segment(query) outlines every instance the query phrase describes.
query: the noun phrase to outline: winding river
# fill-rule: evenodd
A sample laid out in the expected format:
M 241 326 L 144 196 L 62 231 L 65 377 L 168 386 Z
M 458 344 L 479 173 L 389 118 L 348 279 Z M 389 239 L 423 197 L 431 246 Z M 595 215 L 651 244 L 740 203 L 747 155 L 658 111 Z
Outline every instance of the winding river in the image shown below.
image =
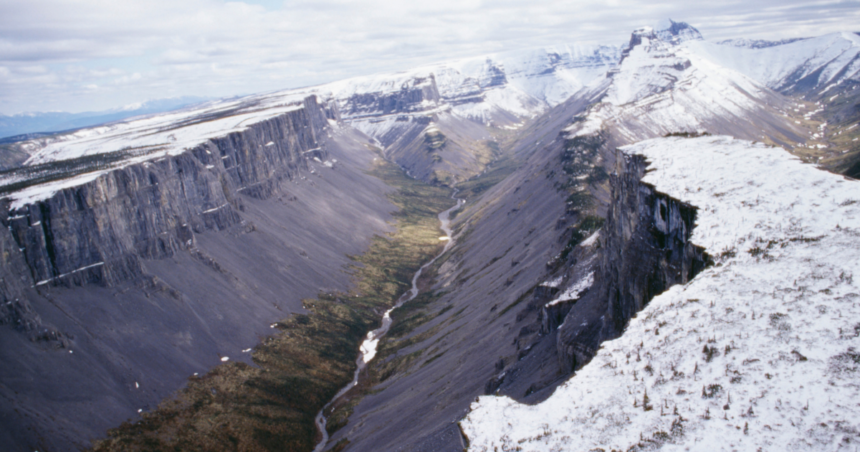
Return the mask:
M 454 240 L 451 236 L 450 217 L 452 213 L 462 207 L 466 200 L 456 198 L 457 190 L 451 196 L 458 202 L 455 206 L 442 212 L 438 216 L 447 241 L 442 251 L 430 261 L 421 266 L 412 279 L 412 287 L 400 297 L 395 305 L 384 313 L 380 327 L 368 333 L 366 338 L 361 345 L 359 356 L 356 361 L 357 367 L 352 381 L 335 394 L 332 400 L 323 407 L 316 417 L 316 423 L 318 430 L 322 433 L 322 438 L 315 448 L 313 452 L 323 452 L 329 439 L 326 429 L 326 419 L 323 412 L 350 390 L 357 385 L 360 373 L 366 366 L 368 362 L 374 358 L 379 341 L 389 330 L 392 323 L 391 312 L 406 303 L 414 299 L 419 293 L 417 283 L 424 269 L 431 265 L 453 246 Z

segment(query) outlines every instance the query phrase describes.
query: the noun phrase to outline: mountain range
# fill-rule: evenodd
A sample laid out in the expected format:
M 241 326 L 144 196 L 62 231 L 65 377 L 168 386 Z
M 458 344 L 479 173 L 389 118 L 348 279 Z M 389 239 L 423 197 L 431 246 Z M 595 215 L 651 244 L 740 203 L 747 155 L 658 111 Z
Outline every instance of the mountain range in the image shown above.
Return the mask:
M 2 441 L 14 450 L 150 450 L 154 449 L 319 450 L 642 450 L 663 447 L 707 449 L 725 439 L 734 449 L 821 449 L 860 441 L 849 400 L 856 399 L 856 282 L 856 178 L 860 173 L 860 35 L 846 32 L 805 39 L 708 41 L 690 24 L 669 21 L 633 31 L 627 46 L 575 44 L 483 56 L 299 89 L 207 102 L 179 110 L 3 144 L 4 152 L 26 157 L 25 163 L 0 172 L 5 231 L 0 238 L 0 332 Z M 358 352 L 365 336 L 410 286 L 417 297 L 390 313 L 393 325 L 366 366 Z M 452 234 L 437 232 L 436 214 L 457 204 L 451 197 L 466 201 L 451 220 Z M 411 276 L 448 241 L 452 243 L 415 278 Z M 318 412 L 327 419 L 325 436 L 316 431 Z

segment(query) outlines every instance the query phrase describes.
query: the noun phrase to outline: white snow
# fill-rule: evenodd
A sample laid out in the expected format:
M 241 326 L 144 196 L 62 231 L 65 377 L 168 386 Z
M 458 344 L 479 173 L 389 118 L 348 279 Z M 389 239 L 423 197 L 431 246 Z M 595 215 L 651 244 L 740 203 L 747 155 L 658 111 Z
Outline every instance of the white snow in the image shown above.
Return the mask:
M 794 81 L 818 71 L 822 71 L 817 80 L 817 86 L 830 85 L 828 89 L 847 79 L 860 80 L 860 36 L 853 33 L 842 32 L 758 49 L 706 42 L 690 43 L 690 47 L 697 53 L 710 59 L 725 67 L 738 71 L 772 88 L 779 89 L 791 75 Z
M 555 305 L 562 302 L 578 299 L 581 293 L 592 286 L 594 281 L 594 273 L 590 272 L 580 280 L 573 284 L 558 296 L 554 299 L 546 304 L 547 307 Z
M 642 37 L 643 42 L 631 49 L 616 69 L 602 79 L 595 80 L 588 89 L 595 98 L 605 93 L 600 102 L 590 108 L 583 121 L 574 123 L 566 130 L 572 135 L 590 135 L 610 125 L 615 126 L 614 133 L 623 140 L 631 142 L 675 132 L 704 132 L 708 124 L 732 119 L 742 121 L 755 117 L 772 95 L 764 85 L 737 71 L 723 66 L 702 55 L 699 49 L 702 41 L 690 40 L 676 45 L 659 40 Z
M 677 285 L 657 297 L 631 321 L 622 338 L 604 343 L 596 357 L 545 401 L 535 406 L 522 405 L 506 397 L 481 396 L 461 424 L 474 451 L 505 450 L 543 451 L 558 450 L 627 450 L 635 445 L 661 447 L 667 450 L 855 450 L 860 434 L 860 298 L 860 254 L 860 184 L 802 163 L 783 150 L 725 137 L 704 137 L 694 139 L 672 138 L 651 140 L 623 148 L 626 153 L 646 155 L 651 164 L 643 182 L 699 208 L 692 241 L 703 247 L 719 262 L 684 285 Z M 650 410 L 642 408 L 646 393 Z
M 551 288 L 557 288 L 563 282 L 564 276 L 565 275 L 561 275 L 551 280 L 548 280 L 541 284 L 541 286 Z
M 337 99 L 346 120 L 354 127 L 371 136 L 380 137 L 398 125 L 397 116 L 451 112 L 456 116 L 474 119 L 487 124 L 496 113 L 513 114 L 520 117 L 532 117 L 566 100 L 577 91 L 599 77 L 617 62 L 620 56 L 620 47 L 583 43 L 492 54 L 437 63 L 401 72 L 360 77 L 340 81 L 313 88 L 323 97 Z M 352 95 L 367 93 L 382 95 L 392 94 L 406 88 L 432 90 L 434 83 L 440 97 L 437 101 L 427 99 L 413 107 L 414 111 L 385 115 L 363 108 L 353 115 L 345 114 Z
M 214 208 L 208 209 L 201 212 L 203 213 L 209 213 L 214 212 L 221 209 L 225 207 L 230 204 L 225 203 L 225 204 L 219 206 Z
M 580 246 L 587 247 L 589 247 L 597 243 L 598 238 L 599 239 L 600 235 L 600 231 L 598 230 L 591 235 L 587 239 L 580 243 Z
M 104 168 L 69 178 L 26 188 L 6 196 L 12 199 L 11 208 L 15 209 L 51 196 L 59 190 L 87 183 L 112 170 L 126 166 L 151 160 L 157 162 L 167 155 L 178 155 L 210 139 L 245 130 L 251 125 L 286 113 L 304 108 L 303 101 L 306 97 L 314 94 L 306 91 L 293 90 L 270 94 L 250 96 L 244 98 L 209 102 L 197 107 L 137 118 L 127 121 L 77 131 L 67 134 L 32 140 L 24 144 L 31 156 L 24 165 L 30 165 L 117 152 L 128 152 L 127 157 Z M 6 185 L 16 182 L 21 178 L 8 177 L 0 180 L 0 184 Z
M 33 287 L 40 286 L 46 284 L 51 281 L 65 277 L 75 273 L 83 271 L 91 268 L 98 267 L 104 265 L 104 262 L 99 262 L 94 264 L 82 267 L 67 273 L 58 275 L 58 276 L 37 282 Z

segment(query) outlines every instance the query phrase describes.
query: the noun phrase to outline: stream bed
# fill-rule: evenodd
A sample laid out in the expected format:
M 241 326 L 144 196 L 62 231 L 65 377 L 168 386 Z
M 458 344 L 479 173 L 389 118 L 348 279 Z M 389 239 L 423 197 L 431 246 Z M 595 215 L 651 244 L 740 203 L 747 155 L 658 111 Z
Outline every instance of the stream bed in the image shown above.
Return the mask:
M 441 223 L 441 228 L 446 235 L 439 240 L 447 240 L 443 250 L 431 260 L 420 267 L 413 277 L 411 288 L 400 297 L 395 305 L 384 313 L 382 320 L 382 325 L 378 328 L 369 332 L 360 347 L 360 352 L 356 361 L 357 367 L 352 381 L 341 389 L 318 413 L 315 420 L 317 428 L 322 433 L 322 438 L 315 448 L 313 452 L 323 452 L 329 439 L 326 429 L 326 419 L 323 412 L 351 389 L 357 385 L 360 373 L 366 366 L 369 361 L 373 359 L 376 353 L 379 340 L 386 335 L 392 325 L 391 312 L 417 297 L 419 292 L 417 282 L 425 268 L 431 265 L 453 246 L 454 240 L 451 236 L 450 218 L 452 213 L 459 209 L 465 204 L 465 200 L 456 198 L 457 190 L 451 196 L 458 202 L 455 206 L 442 212 L 438 216 Z

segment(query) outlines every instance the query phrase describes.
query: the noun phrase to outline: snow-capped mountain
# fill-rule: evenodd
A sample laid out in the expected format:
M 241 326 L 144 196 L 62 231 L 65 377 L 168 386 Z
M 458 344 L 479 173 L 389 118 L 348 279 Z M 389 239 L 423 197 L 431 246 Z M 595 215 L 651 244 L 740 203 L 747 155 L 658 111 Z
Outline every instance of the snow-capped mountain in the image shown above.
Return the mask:
M 776 91 L 786 94 L 811 95 L 825 94 L 840 84 L 849 81 L 860 82 L 860 34 L 843 32 L 812 38 L 775 42 L 764 45 L 758 42 L 740 41 L 731 41 L 718 43 L 700 42 L 692 46 L 693 51 L 723 66 L 744 74 Z
M 31 155 L 22 168 L 4 173 L 0 178 L 0 185 L 7 186 L 32 180 L 41 182 L 24 187 L 9 195 L 14 207 L 45 199 L 62 189 L 80 185 L 93 180 L 106 173 L 135 164 L 184 153 L 209 140 L 244 131 L 253 125 L 293 112 L 305 109 L 310 101 L 313 105 L 311 116 L 317 114 L 316 96 L 305 97 L 302 93 L 285 92 L 273 95 L 251 96 L 237 100 L 214 101 L 192 108 L 79 130 L 68 134 L 39 138 L 18 144 L 19 148 Z M 108 156 L 110 163 L 96 162 L 98 156 Z M 318 139 L 310 131 L 312 141 Z M 94 160 L 89 164 L 83 163 L 89 160 Z
M 475 150 L 475 143 L 492 141 L 492 137 L 483 126 L 515 126 L 561 102 L 612 67 L 619 59 L 619 47 L 583 44 L 488 55 L 427 66 L 400 73 L 360 77 L 310 88 L 283 91 L 203 104 L 189 109 L 76 131 L 68 134 L 35 139 L 14 145 L 31 156 L 26 164 L 31 165 L 118 151 L 129 146 L 146 150 L 148 156 L 157 150 L 175 152 L 187 149 L 217 134 L 244 127 L 276 115 L 310 94 L 331 107 L 331 119 L 338 119 L 376 139 L 388 150 L 390 156 L 422 178 L 436 180 L 449 177 L 459 181 L 480 172 L 493 157 L 485 150 Z M 431 126 L 447 137 L 437 158 L 423 151 L 424 130 Z
M 325 85 L 319 88 L 321 92 L 330 92 L 338 101 L 345 119 L 360 119 L 370 114 L 385 115 L 395 113 L 411 113 L 429 111 L 444 104 L 456 115 L 485 122 L 491 121 L 501 115 L 532 116 L 560 103 L 615 65 L 620 57 L 620 49 L 614 45 L 578 44 L 486 55 L 424 66 L 400 73 L 361 77 Z M 378 103 L 376 110 L 369 109 L 362 100 L 372 96 L 387 98 L 411 91 L 416 87 L 422 87 L 422 96 L 413 95 L 402 100 L 400 104 L 393 102 Z
M 858 398 L 852 375 L 856 367 L 853 303 L 858 287 L 849 276 L 860 270 L 860 262 L 849 251 L 856 230 L 855 183 L 804 164 L 782 149 L 727 137 L 665 138 L 629 144 L 668 134 L 712 132 L 793 146 L 823 135 L 827 122 L 820 126 L 812 119 L 837 97 L 856 98 L 858 35 L 846 33 L 772 43 L 745 41 L 710 43 L 671 22 L 661 28 L 635 30 L 617 68 L 578 95 L 596 101 L 566 129 L 568 139 L 596 136 L 609 139 L 603 152 L 612 154 L 613 201 L 628 199 L 624 191 L 625 169 L 643 155 L 650 164 L 639 172 L 643 191 L 653 189 L 697 210 L 691 242 L 716 259 L 716 265 L 654 298 L 623 330 L 609 331 L 618 312 L 613 302 L 589 315 L 590 301 L 578 300 L 582 315 L 573 307 L 558 329 L 559 354 L 569 353 L 577 366 L 597 355 L 542 404 L 530 407 L 503 397 L 481 397 L 462 425 L 473 450 L 647 450 L 664 447 L 673 450 L 834 450 L 858 440 L 854 409 L 842 401 Z M 576 267 L 570 273 L 585 276 L 567 281 L 557 289 L 578 294 L 594 285 L 598 291 L 611 284 L 612 274 L 595 278 Z M 843 115 L 844 133 L 856 128 L 856 116 Z M 661 236 L 662 206 L 654 213 L 656 236 Z M 812 112 L 798 97 L 821 99 Z M 601 249 L 614 249 L 608 238 L 601 232 Z M 591 343 L 601 334 L 612 341 Z
M 42 435 L 54 449 L 102 435 L 114 421 L 154 407 L 192 374 L 248 352 L 285 312 L 307 312 L 307 300 L 321 290 L 347 307 L 351 271 L 341 272 L 374 236 L 391 229 L 390 189 L 373 169 L 397 172 L 381 158 L 396 162 L 413 177 L 458 188 L 467 201 L 444 240 L 455 244 L 421 278 L 422 301 L 406 308 L 402 332 L 379 340 L 380 355 L 365 368 L 367 376 L 332 417 L 328 446 L 346 450 L 462 450 L 459 419 L 474 449 L 561 450 L 664 447 L 709 449 L 717 437 L 736 449 L 819 449 L 857 440 L 855 375 L 857 370 L 856 247 L 857 183 L 817 170 L 769 144 L 781 143 L 809 163 L 810 140 L 837 134 L 847 147 L 857 140 L 857 36 L 849 34 L 772 42 L 743 40 L 709 43 L 693 26 L 672 21 L 634 31 L 627 46 L 571 45 L 486 55 L 310 87 L 229 99 L 8 145 L 31 155 L 27 166 L 0 173 L 0 202 L 8 209 L 0 242 L 0 323 L 34 331 L 28 338 L 4 326 L 6 375 L 0 387 L 11 402 L 0 409 L 11 421 L 0 434 L 19 429 L 32 451 Z M 253 429 L 256 412 L 230 413 L 245 430 L 242 448 L 275 441 Z M 839 103 L 840 128 L 818 117 Z M 544 405 L 525 406 L 503 397 L 474 397 L 501 393 L 531 403 L 550 397 Z M 31 380 L 19 378 L 18 369 L 47 369 Z M 184 429 L 170 423 L 165 437 L 182 439 Z M 701 133 L 720 135 L 687 139 L 658 137 Z M 168 358 L 147 364 L 155 349 Z M 57 342 L 63 356 L 44 348 Z
M 788 101 L 774 92 L 762 83 L 738 71 L 722 65 L 701 49 L 710 47 L 693 27 L 669 21 L 665 29 L 644 28 L 634 31 L 628 47 L 624 49 L 620 63 L 602 79 L 593 83 L 586 95 L 599 100 L 584 117 L 569 129 L 573 135 L 585 135 L 604 129 L 612 130 L 615 144 L 625 144 L 670 133 L 712 131 L 753 139 L 770 138 L 783 143 L 800 141 L 803 131 L 786 118 L 779 117 L 779 111 L 786 109 Z
M 655 297 L 629 324 L 621 338 L 604 343 L 594 359 L 542 403 L 532 406 L 518 403 L 506 397 L 484 396 L 472 404 L 472 411 L 461 424 L 474 451 L 515 450 L 694 450 L 848 450 L 860 439 L 857 408 L 858 334 L 858 282 L 852 279 L 860 270 L 856 248 L 860 226 L 856 182 L 803 164 L 782 149 L 724 137 L 703 137 L 694 139 L 662 138 L 623 148 L 624 159 L 641 154 L 649 163 L 642 183 L 699 209 L 691 241 L 704 247 L 718 262 L 685 285 L 678 285 Z
M 344 120 L 352 126 L 379 140 L 386 148 L 415 127 L 425 128 L 427 118 L 435 116 L 445 130 L 446 118 L 467 119 L 483 125 L 501 127 L 516 127 L 525 119 L 533 117 L 562 102 L 613 67 L 620 57 L 620 47 L 594 44 L 578 44 L 486 55 L 430 65 L 395 74 L 382 74 L 350 79 L 321 86 L 316 89 L 324 98 L 336 100 Z M 490 138 L 484 133 L 469 132 L 467 140 L 471 141 Z

